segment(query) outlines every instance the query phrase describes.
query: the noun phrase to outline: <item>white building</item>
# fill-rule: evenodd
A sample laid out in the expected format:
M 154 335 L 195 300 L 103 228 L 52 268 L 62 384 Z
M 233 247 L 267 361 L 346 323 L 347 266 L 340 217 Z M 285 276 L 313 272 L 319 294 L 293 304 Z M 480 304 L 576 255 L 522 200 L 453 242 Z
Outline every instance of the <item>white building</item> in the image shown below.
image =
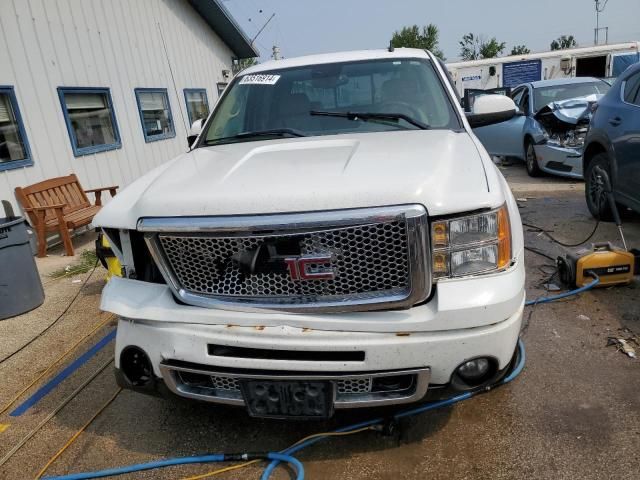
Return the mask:
M 233 59 L 259 56 L 251 44 L 219 0 L 1 0 L 0 5 L 0 199 L 8 199 L 17 207 L 13 189 L 53 177 L 76 173 L 85 189 L 113 184 L 124 186 L 151 169 L 187 149 L 187 130 L 190 122 L 207 114 L 230 79 Z

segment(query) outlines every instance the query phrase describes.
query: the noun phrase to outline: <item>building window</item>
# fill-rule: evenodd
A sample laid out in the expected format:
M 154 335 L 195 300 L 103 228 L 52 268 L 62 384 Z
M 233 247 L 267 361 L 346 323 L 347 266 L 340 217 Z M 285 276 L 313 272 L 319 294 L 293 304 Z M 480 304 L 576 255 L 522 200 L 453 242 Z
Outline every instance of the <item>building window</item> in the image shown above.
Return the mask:
M 228 84 L 229 83 L 224 83 L 220 82 L 222 83 L 217 83 L 217 88 L 218 98 L 220 98 L 224 92 L 226 87 Z
M 120 148 L 121 144 L 109 88 L 87 88 L 81 87 L 75 88 L 59 87 L 58 92 L 70 138 L 73 151 L 75 156 L 79 156 Z
M 135 91 L 144 137 L 146 142 L 150 142 L 175 137 L 175 132 L 167 91 L 166 89 L 137 88 Z
M 206 89 L 184 89 L 185 100 L 190 126 L 196 120 L 208 118 L 209 110 Z
M 13 87 L 0 87 L 0 171 L 15 168 L 33 165 L 29 147 L 15 96 Z

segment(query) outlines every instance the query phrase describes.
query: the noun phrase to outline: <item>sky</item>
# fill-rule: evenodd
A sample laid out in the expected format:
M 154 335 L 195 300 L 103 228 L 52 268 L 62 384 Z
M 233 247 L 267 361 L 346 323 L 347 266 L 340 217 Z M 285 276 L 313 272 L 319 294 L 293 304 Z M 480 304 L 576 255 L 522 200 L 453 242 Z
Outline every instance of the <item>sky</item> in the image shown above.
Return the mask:
M 443 0 L 439 1 L 427 0 L 222 0 L 249 38 L 253 38 L 272 13 L 277 14 L 256 40 L 255 44 L 261 54 L 260 62 L 270 59 L 273 45 L 278 45 L 284 58 L 309 54 L 359 49 L 384 48 L 388 46 L 392 33 L 406 25 L 435 23 L 440 31 L 440 46 L 449 62 L 459 57 L 459 41 L 463 35 L 470 32 L 506 42 L 507 48 L 504 54 L 508 54 L 513 45 L 524 44 L 534 52 L 548 50 L 550 42 L 562 34 L 573 34 L 581 46 L 592 46 L 595 26 L 595 0 Z M 609 43 L 631 40 L 640 40 L 640 0 L 609 0 L 600 16 L 600 26 L 609 26 Z

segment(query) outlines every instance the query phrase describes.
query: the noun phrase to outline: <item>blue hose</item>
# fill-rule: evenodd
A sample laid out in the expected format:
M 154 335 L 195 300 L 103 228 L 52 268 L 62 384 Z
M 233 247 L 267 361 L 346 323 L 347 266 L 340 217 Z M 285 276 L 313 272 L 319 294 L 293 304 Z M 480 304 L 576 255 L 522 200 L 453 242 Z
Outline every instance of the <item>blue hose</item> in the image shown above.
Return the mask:
M 268 453 L 267 458 L 273 461 L 282 461 L 286 462 L 295 467 L 296 471 L 296 480 L 304 480 L 304 468 L 301 462 L 295 458 L 287 454 L 279 453 Z
M 92 472 L 79 473 L 53 477 L 44 477 L 43 480 L 85 480 L 119 475 L 177 465 L 200 463 L 207 463 L 229 461 L 229 456 L 222 454 L 215 454 L 211 455 L 184 457 L 151 462 Z M 281 453 L 269 453 L 262 457 L 273 461 L 290 463 L 296 470 L 296 480 L 304 480 L 304 468 L 301 462 L 292 456 Z M 240 455 L 233 455 L 235 461 Z M 250 454 L 246 458 L 248 459 L 252 458 Z
M 78 473 L 54 477 L 43 477 L 43 480 L 82 480 L 99 478 L 119 475 L 146 470 L 161 468 L 176 465 L 199 463 L 223 462 L 226 456 L 222 454 L 214 454 L 210 455 L 185 457 L 169 459 L 151 462 L 91 472 Z
M 532 300 L 525 302 L 525 306 L 547 303 L 557 300 L 561 299 L 581 293 L 591 289 L 596 286 L 600 283 L 600 279 L 598 275 L 593 272 L 589 271 L 589 274 L 594 277 L 594 280 L 590 283 L 574 290 L 573 290 L 556 295 L 547 297 L 542 297 Z

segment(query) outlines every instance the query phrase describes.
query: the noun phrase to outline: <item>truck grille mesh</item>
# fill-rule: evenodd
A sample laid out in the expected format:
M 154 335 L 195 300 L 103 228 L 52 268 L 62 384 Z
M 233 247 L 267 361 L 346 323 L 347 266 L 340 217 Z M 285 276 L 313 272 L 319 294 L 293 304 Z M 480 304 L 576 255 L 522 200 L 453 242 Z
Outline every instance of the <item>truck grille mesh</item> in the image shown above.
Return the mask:
M 372 386 L 372 377 L 358 377 L 354 378 L 346 378 L 335 381 L 336 389 L 337 393 L 342 394 L 359 394 L 371 392 Z M 217 390 L 232 391 L 240 391 L 240 381 L 236 378 L 223 376 L 214 375 L 210 376 L 213 387 Z
M 168 262 L 182 288 L 194 294 L 209 296 L 244 297 L 286 297 L 290 303 L 313 301 L 313 297 L 346 296 L 368 294 L 376 295 L 410 291 L 410 270 L 406 220 L 395 220 L 388 222 L 281 235 L 219 236 L 204 234 L 159 234 L 159 241 Z M 331 255 L 331 265 L 336 276 L 332 279 L 319 281 L 293 281 L 286 270 L 246 274 L 242 272 L 235 257 L 242 252 L 253 251 L 262 245 L 269 244 L 296 245 L 300 255 Z

